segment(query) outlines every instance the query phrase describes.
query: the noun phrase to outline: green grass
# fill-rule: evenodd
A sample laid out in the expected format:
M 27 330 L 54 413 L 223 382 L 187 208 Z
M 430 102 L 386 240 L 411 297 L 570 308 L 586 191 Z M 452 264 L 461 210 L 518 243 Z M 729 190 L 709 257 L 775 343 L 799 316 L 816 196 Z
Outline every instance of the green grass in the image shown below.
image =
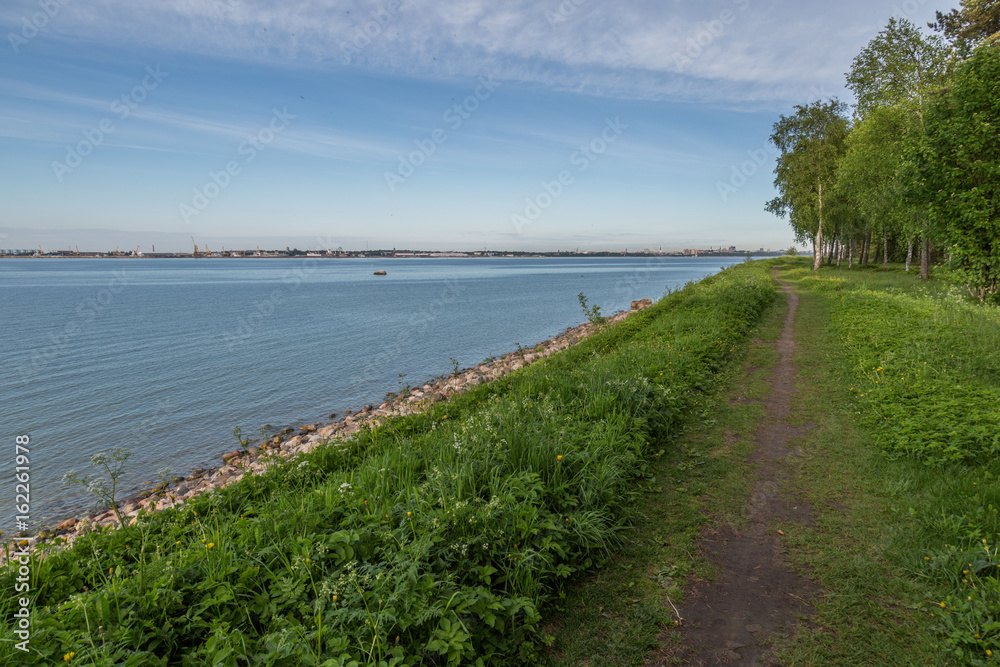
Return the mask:
M 764 264 L 729 268 L 545 361 L 414 416 L 395 420 L 290 462 L 275 460 L 272 469 L 177 509 L 146 515 L 130 529 L 94 534 L 34 562 L 31 654 L 18 653 L 9 639 L 0 644 L 0 662 L 55 664 L 72 653 L 71 661 L 91 665 L 354 665 L 532 664 L 544 659 L 543 648 L 553 640 L 542 619 L 564 595 L 568 583 L 606 563 L 639 517 L 635 500 L 647 489 L 657 489 L 656 454 L 662 449 L 676 470 L 664 473 L 664 483 L 684 482 L 693 497 L 709 491 L 688 473 L 714 464 L 692 447 L 672 444 L 693 415 L 710 419 L 705 402 L 720 374 L 736 360 L 775 293 Z M 0 598 L 2 637 L 12 638 L 13 595 Z M 0 573 L 0 588 L 14 589 L 14 571 Z M 681 574 L 665 563 L 664 581 Z
M 783 272 L 802 296 L 797 326 L 800 384 L 796 418 L 817 424 L 805 443 L 791 491 L 804 494 L 815 510 L 815 526 L 786 527 L 788 556 L 826 589 L 813 619 L 778 653 L 785 664 L 990 664 L 1000 647 L 1000 595 L 994 566 L 1000 489 L 988 431 L 995 437 L 999 426 L 983 424 L 998 403 L 962 402 L 994 394 L 999 386 L 995 352 L 1000 346 L 997 310 L 973 304 L 942 280 L 924 284 L 900 271 L 822 269 L 817 275 L 799 267 Z
M 814 520 L 806 524 L 781 523 L 785 555 L 793 567 L 822 586 L 814 615 L 790 638 L 774 637 L 775 660 L 788 665 L 994 665 L 1000 646 L 1000 593 L 996 546 L 1000 528 L 1000 471 L 988 436 L 1000 431 L 1000 422 L 988 423 L 1000 402 L 992 398 L 998 386 L 997 357 L 1000 341 L 997 310 L 972 303 L 944 277 L 924 284 L 898 267 L 809 271 L 805 260 L 774 260 L 801 298 L 797 317 L 796 396 L 789 422 L 810 427 L 787 462 L 791 474 L 782 493 L 809 502 Z M 773 346 L 753 346 L 748 352 L 742 373 L 727 374 L 719 391 L 686 424 L 687 430 L 651 469 L 660 488 L 637 499 L 642 522 L 626 533 L 627 539 L 611 566 L 569 589 L 549 627 L 556 638 L 548 657 L 556 665 L 642 665 L 654 649 L 667 660 L 680 641 L 669 602 L 680 603 L 688 578 L 713 576 L 692 546 L 702 528 L 713 524 L 744 525 L 744 507 L 755 473 L 748 457 L 764 406 L 752 400 L 767 399 L 766 375 L 778 358 Z M 763 320 L 760 337 L 766 341 L 777 339 L 785 312 L 781 306 Z
M 714 576 L 693 547 L 699 533 L 716 523 L 741 527 L 754 472 L 749 456 L 767 396 L 766 376 L 778 357 L 772 345 L 748 345 L 754 335 L 767 342 L 778 338 L 786 307 L 768 276 L 775 263 L 799 293 L 797 391 L 791 422 L 813 425 L 791 459 L 786 494 L 809 501 L 815 521 L 807 525 L 782 524 L 787 560 L 823 587 L 814 615 L 791 639 L 773 638 L 778 661 L 790 665 L 993 664 L 1000 649 L 1000 463 L 996 459 L 1000 429 L 1000 311 L 972 303 L 944 279 L 924 284 L 899 270 L 828 268 L 814 275 L 801 260 L 782 259 L 734 267 L 682 291 L 554 357 L 442 404 L 330 445 L 177 510 L 148 515 L 130 530 L 96 534 L 34 563 L 31 654 L 13 649 L 14 595 L 0 597 L 0 662 L 55 664 L 72 652 L 72 662 L 93 665 L 361 665 L 474 664 L 639 665 L 657 648 L 667 657 L 679 639 L 671 628 L 688 580 Z M 14 574 L 0 573 L 0 586 L 14 590 Z
M 708 523 L 740 524 L 745 520 L 744 506 L 754 479 L 747 473 L 747 460 L 752 449 L 751 438 L 766 410 L 760 400 L 766 396 L 766 375 L 779 357 L 773 346 L 754 345 L 720 376 L 717 390 L 704 397 L 684 425 L 683 433 L 676 440 L 660 443 L 662 453 L 650 466 L 651 477 L 635 504 L 641 520 L 624 531 L 624 541 L 612 562 L 598 573 L 570 587 L 555 608 L 548 630 L 556 638 L 548 653 L 548 664 L 570 667 L 577 665 L 643 665 L 649 653 L 665 644 L 668 651 L 677 645 L 679 637 L 670 631 L 677 619 L 675 607 L 683 600 L 684 588 L 690 578 L 712 578 L 715 574 L 709 562 L 699 559 L 695 542 Z M 756 334 L 765 343 L 779 338 L 787 306 L 781 299 L 765 313 Z

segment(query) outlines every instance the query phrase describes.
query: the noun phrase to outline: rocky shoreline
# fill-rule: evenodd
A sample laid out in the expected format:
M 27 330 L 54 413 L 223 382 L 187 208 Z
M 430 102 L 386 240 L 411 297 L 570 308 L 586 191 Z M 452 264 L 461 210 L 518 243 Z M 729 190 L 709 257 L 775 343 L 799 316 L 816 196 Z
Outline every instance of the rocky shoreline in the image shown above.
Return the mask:
M 412 389 L 404 395 L 387 394 L 387 401 L 376 407 L 368 405 L 359 411 L 327 424 L 317 423 L 289 429 L 245 449 L 232 451 L 222 456 L 222 467 L 207 469 L 195 469 L 187 478 L 178 477 L 169 483 L 163 482 L 120 503 L 119 511 L 125 520 L 134 523 L 141 512 L 158 511 L 183 505 L 192 498 L 238 482 L 245 476 L 263 472 L 278 459 L 288 459 L 312 450 L 331 439 L 347 437 L 390 418 L 420 412 L 427 406 L 465 392 L 478 385 L 502 377 L 539 360 L 566 349 L 594 332 L 594 325 L 587 322 L 531 347 L 508 353 L 488 363 L 483 363 Z M 32 548 L 54 542 L 67 546 L 82 534 L 117 526 L 118 519 L 114 511 L 109 509 L 66 520 L 53 527 L 42 527 L 35 536 L 16 535 L 15 540 Z M 631 302 L 631 309 L 608 317 L 607 325 L 619 322 L 636 312 L 652 305 L 652 300 L 647 298 Z M 0 563 L 6 555 L 0 551 Z

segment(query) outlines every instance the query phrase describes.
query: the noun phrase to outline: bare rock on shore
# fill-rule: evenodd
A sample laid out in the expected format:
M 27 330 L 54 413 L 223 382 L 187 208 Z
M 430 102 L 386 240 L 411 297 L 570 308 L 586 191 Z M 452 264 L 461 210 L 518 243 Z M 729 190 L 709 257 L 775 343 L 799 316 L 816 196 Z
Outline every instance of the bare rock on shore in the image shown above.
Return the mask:
M 449 377 L 432 381 L 399 396 L 390 392 L 387 400 L 375 408 L 368 404 L 356 413 L 346 409 L 344 420 L 322 427 L 318 423 L 299 427 L 299 434 L 289 438 L 275 435 L 244 452 L 236 450 L 223 455 L 223 466 L 219 469 L 196 468 L 187 478 L 174 477 L 173 488 L 164 488 L 163 498 L 155 499 L 149 489 L 141 497 L 127 500 L 122 508 L 127 523 L 134 523 L 140 511 L 157 511 L 180 506 L 191 498 L 239 482 L 244 476 L 262 473 L 273 465 L 272 457 L 287 459 L 312 451 L 328 440 L 348 438 L 365 428 L 373 428 L 387 418 L 421 412 L 428 405 L 441 402 L 481 384 L 516 371 L 532 363 L 562 351 L 593 333 L 597 329 L 588 322 L 568 329 L 554 338 L 463 370 Z M 77 536 L 98 530 L 117 527 L 118 517 L 109 509 L 79 520 L 69 519 L 58 525 L 56 531 L 66 531 L 65 541 L 70 544 Z M 608 318 L 609 323 L 619 322 L 638 311 L 652 305 L 651 298 L 632 301 L 632 310 L 616 314 Z M 295 432 L 293 428 L 283 428 L 280 434 L 287 436 Z

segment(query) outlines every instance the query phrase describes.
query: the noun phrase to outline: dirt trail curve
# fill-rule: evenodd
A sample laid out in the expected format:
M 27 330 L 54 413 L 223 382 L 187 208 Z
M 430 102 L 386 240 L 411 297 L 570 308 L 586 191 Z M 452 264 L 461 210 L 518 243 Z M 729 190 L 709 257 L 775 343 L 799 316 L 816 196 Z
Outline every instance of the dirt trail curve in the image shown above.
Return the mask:
M 789 308 L 780 339 L 775 344 L 781 357 L 768 380 L 769 392 L 765 404 L 767 413 L 754 437 L 755 449 L 750 458 L 759 468 L 758 479 L 748 501 L 748 526 L 738 531 L 728 526 L 703 535 L 698 544 L 703 555 L 715 564 L 719 575 L 715 581 L 694 583 L 680 611 L 684 619 L 682 647 L 679 652 L 675 647 L 651 656 L 649 667 L 676 663 L 678 657 L 684 665 L 773 665 L 768 648 L 769 639 L 790 634 L 797 619 L 814 611 L 808 601 L 818 590 L 814 583 L 790 571 L 782 556 L 775 520 L 811 523 L 810 509 L 800 502 L 783 498 L 780 490 L 786 475 L 783 461 L 790 453 L 789 443 L 806 432 L 806 428 L 786 425 L 794 396 L 795 371 L 792 360 L 796 347 L 793 335 L 798 298 L 787 284 L 778 280 L 789 301 Z

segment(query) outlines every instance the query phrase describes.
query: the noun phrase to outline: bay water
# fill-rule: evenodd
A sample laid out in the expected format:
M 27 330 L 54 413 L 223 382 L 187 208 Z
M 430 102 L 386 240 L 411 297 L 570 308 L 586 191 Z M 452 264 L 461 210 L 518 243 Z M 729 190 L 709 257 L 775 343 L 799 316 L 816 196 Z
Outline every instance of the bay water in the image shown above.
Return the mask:
M 15 531 L 15 438 L 29 435 L 30 523 L 32 530 L 94 506 L 84 489 L 61 482 L 67 470 L 93 475 L 90 456 L 120 446 L 135 451 L 124 480 L 123 496 L 155 483 L 160 474 L 186 475 L 196 468 L 221 466 L 220 454 L 238 448 L 232 429 L 240 425 L 245 437 L 259 438 L 261 426 L 284 427 L 329 420 L 328 415 L 383 402 L 386 392 L 422 383 L 501 354 L 538 343 L 586 320 L 576 295 L 583 293 L 606 314 L 629 308 L 629 301 L 663 294 L 742 260 L 738 258 L 491 258 L 112 259 L 28 258 L 0 260 L 0 359 L 3 365 L 0 466 L 7 468 L 0 490 L 0 531 Z

